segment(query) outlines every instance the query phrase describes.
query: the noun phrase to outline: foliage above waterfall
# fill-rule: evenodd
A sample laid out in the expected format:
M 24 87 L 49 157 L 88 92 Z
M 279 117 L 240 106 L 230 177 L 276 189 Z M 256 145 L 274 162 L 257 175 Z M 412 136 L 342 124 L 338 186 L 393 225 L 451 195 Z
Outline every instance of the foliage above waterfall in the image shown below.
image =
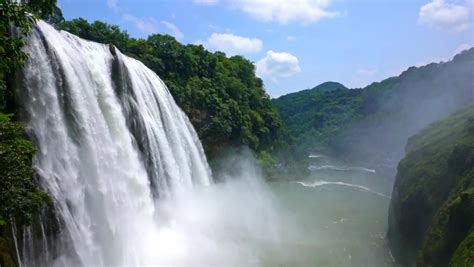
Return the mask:
M 212 53 L 206 50 L 200 45 L 182 45 L 169 35 L 152 34 L 146 39 L 139 39 L 131 38 L 125 31 L 121 31 L 118 27 L 97 21 L 92 24 L 83 19 L 77 19 L 61 23 L 60 28 L 86 39 L 114 45 L 124 53 L 138 59 L 158 74 L 165 82 L 178 104 L 186 113 L 195 127 L 208 154 L 213 155 L 220 152 L 224 147 L 231 145 L 247 145 L 256 150 L 262 150 L 271 149 L 278 138 L 278 133 L 281 123 L 279 116 L 264 89 L 262 80 L 255 76 L 255 67 L 250 61 L 240 56 L 227 57 L 223 52 Z
M 21 49 L 25 43 L 24 37 L 31 28 L 34 18 L 28 15 L 28 10 L 26 6 L 9 1 L 2 1 L 0 4 L 0 110 L 5 109 L 5 102 L 6 84 L 5 80 L 7 75 L 12 73 L 23 63 L 26 58 L 26 54 Z M 11 25 L 13 25 L 19 29 L 17 37 L 11 34 Z
M 474 49 L 470 49 L 454 57 L 452 61 L 437 64 L 433 63 L 422 67 L 412 67 L 403 72 L 400 76 L 389 78 L 381 82 L 374 83 L 362 89 L 346 90 L 343 86 L 338 90 L 306 90 L 282 96 L 273 101 L 280 113 L 283 120 L 295 142 L 299 147 L 300 152 L 329 146 L 334 151 L 355 158 L 384 160 L 387 164 L 394 165 L 403 154 L 402 148 L 408 137 L 431 122 L 454 111 L 460 106 L 474 101 L 472 66 L 474 59 Z
M 62 20 L 62 14 L 60 10 L 56 5 L 56 0 L 12 1 L 14 0 L 4 0 L 0 2 L 0 111 L 4 109 L 6 104 L 5 96 L 7 89 L 5 80 L 17 70 L 23 63 L 28 56 L 20 49 L 25 45 L 25 38 L 34 23 L 35 19 L 40 18 L 48 20 L 52 22 L 58 22 Z
M 408 264 L 416 258 L 417 266 L 449 266 L 474 266 L 474 260 L 474 123 L 474 106 L 471 105 L 447 118 L 429 126 L 408 140 L 407 154 L 400 163 L 391 201 L 388 236 L 392 246 L 392 250 L 399 261 L 404 262 Z

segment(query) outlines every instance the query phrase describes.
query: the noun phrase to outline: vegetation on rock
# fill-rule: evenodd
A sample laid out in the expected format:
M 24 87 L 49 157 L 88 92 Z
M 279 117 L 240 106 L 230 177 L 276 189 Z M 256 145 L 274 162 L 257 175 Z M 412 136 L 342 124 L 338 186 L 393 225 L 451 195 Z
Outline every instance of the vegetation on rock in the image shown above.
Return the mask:
M 46 193 L 39 189 L 33 176 L 32 163 L 32 158 L 35 152 L 31 142 L 25 138 L 21 124 L 17 122 L 11 122 L 5 115 L 0 118 L 0 178 L 0 203 L 3 203 L 0 207 L 0 226 L 5 225 L 13 218 L 18 222 L 23 222 L 28 223 L 33 215 L 39 212 L 43 204 L 49 199 Z
M 472 266 L 474 262 L 474 245 L 472 240 L 474 231 L 474 106 L 470 106 L 445 119 L 428 126 L 408 141 L 407 148 L 407 154 L 400 163 L 392 197 L 389 214 L 389 228 L 388 237 L 390 241 L 395 255 L 399 261 L 408 264 L 416 259 L 417 266 L 453 266 Z
M 26 43 L 26 37 L 37 18 L 42 18 L 52 22 L 58 22 L 63 18 L 55 0 L 19 1 L 5 0 L 0 2 L 0 266 L 15 266 L 17 262 L 16 254 L 13 247 L 11 227 L 12 221 L 19 227 L 33 224 L 43 207 L 50 202 L 48 195 L 39 188 L 32 167 L 32 160 L 35 150 L 32 144 L 25 135 L 22 125 L 11 118 L 16 119 L 17 108 L 15 104 L 14 93 L 11 83 L 16 71 L 23 65 L 28 56 L 21 49 Z

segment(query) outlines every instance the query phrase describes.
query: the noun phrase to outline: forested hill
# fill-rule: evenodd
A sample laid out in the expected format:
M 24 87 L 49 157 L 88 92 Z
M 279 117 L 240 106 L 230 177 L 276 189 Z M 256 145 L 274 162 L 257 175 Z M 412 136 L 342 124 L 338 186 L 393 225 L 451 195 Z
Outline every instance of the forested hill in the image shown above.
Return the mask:
M 433 123 L 409 139 L 406 146 L 407 154 L 400 162 L 392 196 L 389 213 L 389 226 L 388 237 L 395 259 L 409 267 L 416 259 L 416 266 L 474 266 L 474 112 L 474 104 L 469 107 L 461 110 L 445 119 Z
M 154 34 L 145 39 L 136 39 L 131 37 L 124 31 L 115 26 L 98 21 L 90 23 L 83 19 L 75 19 L 59 23 L 58 27 L 82 38 L 115 46 L 124 53 L 139 60 L 161 77 L 165 82 L 178 104 L 188 116 L 197 131 L 206 151 L 209 156 L 215 156 L 229 146 L 235 146 L 246 145 L 256 151 L 271 150 L 278 140 L 278 133 L 281 126 L 281 120 L 269 97 L 264 90 L 262 80 L 255 76 L 255 68 L 252 62 L 240 56 L 227 57 L 223 52 L 212 53 L 206 50 L 200 45 L 183 45 L 168 35 Z
M 325 92 L 304 90 L 300 92 L 287 95 L 273 100 L 289 132 L 297 153 L 304 154 L 310 150 L 323 150 L 352 159 L 375 161 L 374 164 L 387 164 L 394 167 L 403 154 L 403 148 L 407 138 L 423 127 L 436 120 L 443 117 L 464 105 L 474 101 L 474 48 L 454 56 L 452 61 L 441 63 L 434 63 L 421 67 L 411 67 L 398 76 L 389 78 L 380 82 L 374 83 L 362 89 L 343 90 L 336 90 Z
M 353 109 L 360 107 L 359 98 L 360 92 L 353 90 L 349 90 L 341 84 L 332 82 L 327 82 L 313 88 L 285 95 L 273 100 L 274 105 L 276 106 L 285 124 L 289 131 L 290 137 L 295 138 L 295 142 L 305 146 L 307 142 L 316 141 L 323 143 L 327 137 L 331 137 L 331 131 L 337 129 L 345 123 L 352 120 L 352 116 L 357 115 L 358 111 Z M 305 141 L 309 136 L 311 140 Z
M 325 82 L 313 88 L 300 91 L 282 96 L 277 99 L 273 101 L 282 117 L 287 118 L 285 120 L 288 124 L 292 124 L 294 120 L 290 121 L 289 118 L 290 117 L 301 114 L 303 116 L 304 111 L 309 109 L 316 104 L 311 101 L 310 99 L 316 100 L 319 96 L 324 95 L 321 93 L 331 92 L 341 90 L 349 90 L 345 86 L 339 83 L 335 82 Z M 301 118 L 302 121 L 306 118 Z
M 341 83 L 329 81 L 321 84 L 311 89 L 308 90 L 311 92 L 326 92 L 333 91 L 341 89 L 341 90 L 345 90 L 349 89 L 347 88 L 343 85 Z

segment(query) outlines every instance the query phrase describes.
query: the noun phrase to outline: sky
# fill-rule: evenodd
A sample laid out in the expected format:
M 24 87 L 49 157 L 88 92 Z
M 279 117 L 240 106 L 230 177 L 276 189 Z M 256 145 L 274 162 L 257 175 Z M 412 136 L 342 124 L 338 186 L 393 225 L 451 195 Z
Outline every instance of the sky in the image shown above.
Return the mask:
M 98 20 L 117 25 L 134 37 L 146 37 L 152 33 L 170 34 L 183 44 L 201 44 L 210 51 L 222 51 L 229 55 L 242 55 L 255 63 L 257 75 L 263 79 L 266 91 L 273 97 L 313 87 L 326 81 L 337 81 L 350 88 L 358 88 L 399 74 L 410 66 L 421 66 L 429 63 L 449 60 L 457 53 L 474 45 L 474 0 L 57 0 L 66 20 L 81 17 L 91 21 Z

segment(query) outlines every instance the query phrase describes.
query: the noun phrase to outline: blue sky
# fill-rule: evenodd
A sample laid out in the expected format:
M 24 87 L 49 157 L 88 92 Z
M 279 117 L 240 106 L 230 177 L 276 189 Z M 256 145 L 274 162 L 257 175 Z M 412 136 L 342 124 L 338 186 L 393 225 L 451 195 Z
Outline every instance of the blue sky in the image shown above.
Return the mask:
M 351 88 L 364 86 L 398 74 L 410 66 L 449 60 L 454 54 L 473 45 L 474 41 L 473 14 L 474 0 L 195 0 L 57 0 L 66 19 L 82 17 L 90 21 L 99 20 L 118 25 L 135 37 L 145 37 L 153 33 L 166 33 L 174 36 L 182 43 L 200 43 L 210 50 L 220 50 L 230 54 L 240 54 L 256 63 L 257 73 L 264 81 L 267 92 L 274 97 L 291 92 L 313 87 L 325 81 L 338 81 Z

